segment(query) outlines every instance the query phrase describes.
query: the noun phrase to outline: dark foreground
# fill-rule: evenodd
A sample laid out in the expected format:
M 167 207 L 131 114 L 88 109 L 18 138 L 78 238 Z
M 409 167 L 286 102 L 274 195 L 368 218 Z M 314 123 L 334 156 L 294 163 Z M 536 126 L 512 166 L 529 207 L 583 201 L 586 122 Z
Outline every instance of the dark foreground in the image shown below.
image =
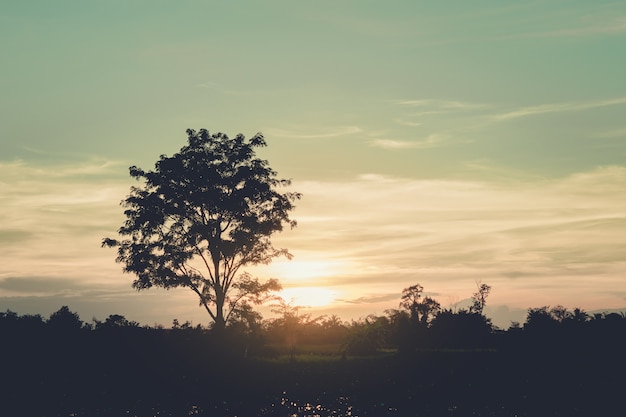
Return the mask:
M 43 338 L 2 340 L 2 382 L 0 415 L 39 416 L 280 416 L 553 416 L 608 416 L 623 415 L 625 360 L 623 346 L 608 346 L 593 348 L 548 348 L 540 346 L 508 347 L 479 351 L 423 351 L 365 359 L 350 358 L 346 360 L 286 363 L 243 357 L 233 350 L 208 347 L 189 339 L 185 345 L 153 343 L 157 340 L 118 337 L 110 340 L 104 334 L 80 339 Z

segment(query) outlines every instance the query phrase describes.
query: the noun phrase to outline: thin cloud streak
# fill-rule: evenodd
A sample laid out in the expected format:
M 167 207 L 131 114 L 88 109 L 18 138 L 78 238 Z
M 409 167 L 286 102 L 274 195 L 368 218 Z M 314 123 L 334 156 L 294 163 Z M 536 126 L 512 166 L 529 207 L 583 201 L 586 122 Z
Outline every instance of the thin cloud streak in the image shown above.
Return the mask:
M 622 16 L 621 17 L 598 23 L 594 25 L 581 27 L 567 28 L 551 31 L 531 33 L 527 33 L 515 36 L 511 36 L 510 38 L 551 38 L 574 37 L 609 35 L 617 35 L 626 33 L 626 17 Z
M 420 122 L 415 122 L 406 120 L 404 119 L 398 118 L 393 121 L 396 123 L 404 126 L 413 127 L 418 127 L 424 124 Z
M 607 131 L 597 133 L 593 136 L 596 138 L 602 139 L 621 138 L 626 138 L 626 127 L 623 128 Z
M 415 99 L 411 100 L 398 100 L 394 101 L 396 105 L 411 107 L 427 107 L 440 109 L 461 110 L 472 110 L 487 107 L 485 104 L 459 101 L 453 100 L 422 99 Z
M 379 148 L 391 150 L 412 149 L 420 149 L 431 148 L 442 145 L 443 140 L 440 135 L 433 135 L 428 136 L 425 140 L 419 141 L 403 141 L 387 139 L 379 139 L 371 140 L 369 143 L 370 146 Z
M 316 134 L 306 135 L 302 134 L 303 129 L 291 129 L 271 128 L 267 130 L 268 136 L 279 138 L 304 139 L 326 139 L 352 135 L 363 132 L 363 130 L 356 126 L 342 126 L 324 130 Z
M 620 98 L 601 100 L 597 100 L 582 102 L 574 102 L 556 103 L 544 104 L 535 106 L 523 107 L 516 110 L 491 116 L 491 119 L 497 121 L 502 121 L 543 114 L 580 111 L 611 106 L 622 105 L 626 104 L 626 97 L 620 97 Z

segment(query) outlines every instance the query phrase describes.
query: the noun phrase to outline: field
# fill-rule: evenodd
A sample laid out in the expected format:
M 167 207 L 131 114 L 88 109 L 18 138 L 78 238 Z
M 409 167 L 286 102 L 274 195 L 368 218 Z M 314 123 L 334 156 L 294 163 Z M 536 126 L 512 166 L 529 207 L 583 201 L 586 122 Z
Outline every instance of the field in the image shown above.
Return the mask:
M 274 347 L 278 354 L 270 357 L 246 358 L 196 346 L 156 346 L 147 342 L 115 340 L 116 346 L 108 345 L 101 339 L 88 350 L 86 345 L 63 346 L 61 351 L 33 345 L 14 352 L 4 374 L 3 415 L 62 416 L 178 416 L 189 415 L 212 416 L 274 416 L 278 417 L 349 416 L 589 416 L 615 415 L 623 389 L 624 362 L 619 354 L 580 356 L 576 353 L 541 351 L 530 352 L 486 350 L 481 351 L 445 350 L 420 351 L 405 356 L 389 351 L 368 357 L 341 356 L 336 345 L 299 346 L 294 361 L 289 353 Z

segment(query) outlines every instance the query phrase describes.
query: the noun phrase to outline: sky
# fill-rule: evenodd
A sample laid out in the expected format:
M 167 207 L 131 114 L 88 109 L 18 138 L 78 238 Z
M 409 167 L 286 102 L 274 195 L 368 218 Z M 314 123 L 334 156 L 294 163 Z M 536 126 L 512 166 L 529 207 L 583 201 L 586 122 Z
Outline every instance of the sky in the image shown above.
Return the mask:
M 133 291 L 132 276 L 122 273 L 113 249 L 99 247 L 103 237 L 115 237 L 124 219 L 119 203 L 135 184 L 128 174 L 129 165 L 150 169 L 161 154 L 171 155 L 185 145 L 187 127 L 250 137 L 262 131 L 269 145 L 258 153 L 303 196 L 292 215 L 299 227 L 274 236 L 275 246 L 288 248 L 295 258 L 249 270 L 261 279 L 278 278 L 298 305 L 331 303 L 301 310 L 313 315 L 334 314 L 350 320 L 398 307 L 402 289 L 418 283 L 445 307 L 462 307 L 481 282 L 493 286 L 485 312 L 503 329 L 513 321 L 523 322 L 527 308 L 559 305 L 591 311 L 626 308 L 626 83 L 626 4 L 622 1 L 370 1 L 191 1 L 135 0 L 4 2 L 0 12 L 0 309 L 47 316 L 66 304 L 86 321 L 118 313 L 144 324 L 171 324 L 173 319 L 207 325 L 210 321 L 188 289 Z

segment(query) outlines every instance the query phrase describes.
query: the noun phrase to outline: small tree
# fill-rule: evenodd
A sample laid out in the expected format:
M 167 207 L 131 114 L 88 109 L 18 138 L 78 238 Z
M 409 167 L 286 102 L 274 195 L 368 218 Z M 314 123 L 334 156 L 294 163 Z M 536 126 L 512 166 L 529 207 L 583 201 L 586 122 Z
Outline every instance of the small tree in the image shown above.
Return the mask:
M 221 133 L 211 135 L 207 130 L 195 131 L 187 130 L 188 144 L 170 158 L 162 154 L 153 171 L 145 171 L 135 166 L 130 167 L 130 176 L 144 182 L 143 186 L 131 188 L 130 194 L 122 203 L 125 208 L 126 221 L 118 231 L 124 240 L 105 238 L 102 246 L 118 247 L 117 262 L 124 263 L 124 271 L 137 275 L 132 287 L 141 290 L 155 286 L 165 288 L 187 287 L 197 295 L 201 306 L 205 308 L 217 329 L 223 329 L 231 316 L 242 304 L 263 302 L 262 295 L 281 288 L 276 279 L 262 283 L 241 271 L 243 266 L 268 263 L 275 257 L 282 255 L 291 257 L 286 249 L 275 249 L 270 242 L 270 235 L 282 230 L 284 224 L 294 227 L 297 223 L 289 218 L 289 214 L 300 194 L 295 192 L 279 193 L 277 187 L 290 185 L 290 180 L 276 178 L 278 174 L 268 166 L 268 161 L 255 157 L 255 148 L 267 146 L 260 132 L 248 141 L 241 134 L 232 139 Z
M 478 290 L 472 296 L 472 306 L 470 306 L 469 311 L 473 313 L 482 314 L 486 304 L 486 300 L 491 290 L 491 286 L 485 284 L 481 284 L 479 280 L 477 283 Z
M 323 316 L 312 318 L 310 314 L 299 314 L 300 306 L 295 306 L 286 302 L 282 299 L 278 299 L 276 305 L 275 303 L 271 311 L 279 316 L 269 322 L 270 332 L 281 336 L 286 347 L 288 347 L 291 361 L 295 361 L 296 357 L 296 347 L 302 334 L 308 327 L 317 323 L 323 320 Z
M 423 297 L 423 286 L 419 284 L 416 284 L 402 290 L 400 306 L 409 311 L 413 322 L 426 326 L 429 322 L 441 309 L 440 303 L 428 296 Z
M 416 284 L 403 289 L 401 297 L 400 307 L 402 307 L 411 313 L 411 318 L 414 322 L 418 322 L 419 313 L 419 304 L 421 303 L 421 299 L 423 295 L 423 286 L 419 284 Z

